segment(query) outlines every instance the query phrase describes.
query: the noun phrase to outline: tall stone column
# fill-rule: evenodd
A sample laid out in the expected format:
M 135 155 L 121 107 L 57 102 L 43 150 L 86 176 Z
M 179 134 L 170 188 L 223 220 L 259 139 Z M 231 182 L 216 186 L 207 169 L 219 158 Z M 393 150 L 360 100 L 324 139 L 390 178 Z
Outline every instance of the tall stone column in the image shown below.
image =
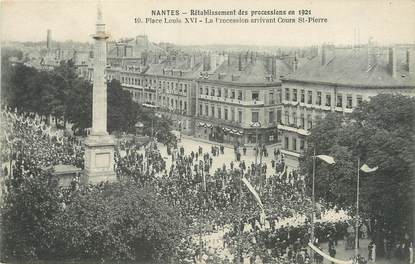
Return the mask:
M 92 36 L 94 39 L 94 56 L 93 101 L 92 130 L 85 142 L 85 169 L 83 182 L 95 184 L 105 181 L 116 181 L 116 176 L 114 170 L 114 147 L 115 143 L 113 137 L 108 134 L 107 129 L 107 87 L 105 78 L 106 58 L 106 40 L 109 36 L 105 31 L 105 24 L 103 20 L 101 5 L 99 3 L 96 26 L 96 33 Z

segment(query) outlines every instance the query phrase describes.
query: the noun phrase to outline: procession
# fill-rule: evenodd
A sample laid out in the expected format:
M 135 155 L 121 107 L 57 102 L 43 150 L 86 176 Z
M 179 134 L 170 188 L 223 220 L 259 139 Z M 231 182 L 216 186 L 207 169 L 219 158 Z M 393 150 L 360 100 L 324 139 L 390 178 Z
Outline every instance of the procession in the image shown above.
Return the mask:
M 349 213 L 319 199 L 314 226 L 314 244 L 321 252 L 310 250 L 308 244 L 311 239 L 311 226 L 312 202 L 306 191 L 305 177 L 294 171 L 287 171 L 282 154 L 276 149 L 271 157 L 264 157 L 262 164 L 248 163 L 255 155 L 245 160 L 246 152 L 243 146 L 227 147 L 220 145 L 209 145 L 201 142 L 202 146 L 192 143 L 192 147 L 181 145 L 187 142 L 171 142 L 166 145 L 151 139 L 145 146 L 126 137 L 118 139 L 115 158 L 115 169 L 118 179 L 132 182 L 140 186 L 150 185 L 157 190 L 157 194 L 164 198 L 182 214 L 191 232 L 189 239 L 193 251 L 187 263 L 233 263 L 239 261 L 243 263 L 323 263 L 323 256 L 336 257 L 336 249 L 353 250 L 355 239 L 354 221 Z M 82 157 L 84 150 L 77 137 L 55 134 L 44 122 L 30 114 L 18 114 L 8 110 L 2 110 L 3 127 L 2 132 L 3 143 L 15 147 L 3 150 L 16 150 L 2 155 L 4 164 L 12 164 L 11 168 L 7 166 L 3 167 L 4 175 L 11 177 L 21 177 L 21 180 L 32 178 L 36 171 L 51 165 L 63 163 L 83 168 Z M 407 233 L 394 245 L 388 244 L 387 253 L 402 259 L 409 258 L 412 246 Z M 376 244 L 372 241 L 368 246 L 368 256 L 359 256 L 359 263 L 375 262 Z M 360 238 L 367 240 L 374 236 L 373 227 L 367 226 L 364 221 L 359 227 Z M 82 186 L 78 179 L 74 179 L 71 189 L 90 188 L 94 186 Z M 65 196 L 70 195 L 70 191 L 62 189 L 62 202 L 65 206 Z M 255 186 L 262 186 L 251 191 L 249 187 L 253 188 L 250 182 Z M 259 203 L 254 196 L 260 194 Z M 267 170 L 267 162 L 273 165 Z M 252 148 L 249 152 L 255 153 L 256 149 Z M 36 149 L 36 160 L 32 157 Z M 230 157 L 227 161 L 222 156 Z M 247 180 L 248 186 L 241 179 Z M 260 173 L 262 178 L 255 177 Z M 329 248 L 323 249 L 323 244 Z M 344 242 L 341 247 L 339 241 Z
M 0 191 L 0 263 L 78 264 L 414 264 L 415 219 L 415 45 L 413 39 L 415 5 L 410 0 L 366 1 L 335 3 L 328 1 L 262 1 L 247 2 L 234 0 L 200 3 L 172 0 L 167 3 L 160 1 L 13 1 L 1 2 Z

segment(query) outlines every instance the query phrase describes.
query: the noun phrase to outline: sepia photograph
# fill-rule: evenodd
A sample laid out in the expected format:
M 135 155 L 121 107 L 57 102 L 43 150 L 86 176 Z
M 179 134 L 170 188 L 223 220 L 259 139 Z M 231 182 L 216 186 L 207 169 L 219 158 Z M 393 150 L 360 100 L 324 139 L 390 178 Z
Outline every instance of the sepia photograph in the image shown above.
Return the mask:
M 0 100 L 0 263 L 69 264 L 192 264 L 414 264 L 415 220 L 415 0 L 203 0 L 1 0 L 0 5 L 1 77 Z

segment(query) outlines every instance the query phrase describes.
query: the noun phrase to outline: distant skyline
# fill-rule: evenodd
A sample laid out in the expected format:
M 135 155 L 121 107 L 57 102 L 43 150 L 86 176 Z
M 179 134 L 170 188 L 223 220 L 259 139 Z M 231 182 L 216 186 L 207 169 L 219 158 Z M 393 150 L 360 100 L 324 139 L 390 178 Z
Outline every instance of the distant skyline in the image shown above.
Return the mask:
M 306 46 L 327 43 L 347 45 L 352 45 L 359 39 L 360 44 L 367 43 L 370 36 L 377 44 L 386 45 L 396 43 L 415 43 L 415 0 L 392 0 L 388 1 L 362 0 L 347 1 L 343 0 L 334 1 L 320 0 L 277 1 L 267 0 L 256 1 L 236 0 L 208 0 L 204 1 L 174 0 L 170 1 L 154 0 L 133 1 L 125 0 L 116 1 L 112 0 L 102 0 L 104 19 L 112 40 L 146 34 L 151 42 L 167 42 L 183 45 L 248 45 L 271 46 Z M 92 42 L 91 35 L 95 31 L 96 9 L 97 1 L 65 0 L 2 0 L 1 5 L 1 14 L 0 18 L 1 32 L 1 39 L 11 41 L 45 41 L 47 28 L 52 30 L 52 40 L 57 41 L 70 40 L 84 42 Z M 230 10 L 234 9 L 261 10 L 289 10 L 310 9 L 314 17 L 326 17 L 329 22 L 325 24 L 174 24 L 134 24 L 134 17 L 150 17 L 153 9 L 177 9 L 184 12 L 194 9 Z

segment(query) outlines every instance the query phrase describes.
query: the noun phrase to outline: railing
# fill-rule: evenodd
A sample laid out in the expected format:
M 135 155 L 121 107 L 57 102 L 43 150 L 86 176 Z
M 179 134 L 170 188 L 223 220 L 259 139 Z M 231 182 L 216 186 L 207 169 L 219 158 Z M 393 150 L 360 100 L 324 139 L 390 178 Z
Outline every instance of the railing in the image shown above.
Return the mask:
M 284 125 L 279 124 L 278 127 L 278 129 L 287 131 L 292 132 L 298 133 L 298 134 L 306 136 L 310 135 L 310 132 L 302 128 L 298 128 Z
M 256 100 L 252 101 L 248 101 L 236 99 L 226 98 L 213 96 L 207 95 L 199 95 L 199 98 L 202 99 L 210 100 L 220 102 L 226 103 L 230 103 L 244 105 L 250 106 L 255 105 L 262 106 L 264 105 L 264 101 L 260 101 Z

